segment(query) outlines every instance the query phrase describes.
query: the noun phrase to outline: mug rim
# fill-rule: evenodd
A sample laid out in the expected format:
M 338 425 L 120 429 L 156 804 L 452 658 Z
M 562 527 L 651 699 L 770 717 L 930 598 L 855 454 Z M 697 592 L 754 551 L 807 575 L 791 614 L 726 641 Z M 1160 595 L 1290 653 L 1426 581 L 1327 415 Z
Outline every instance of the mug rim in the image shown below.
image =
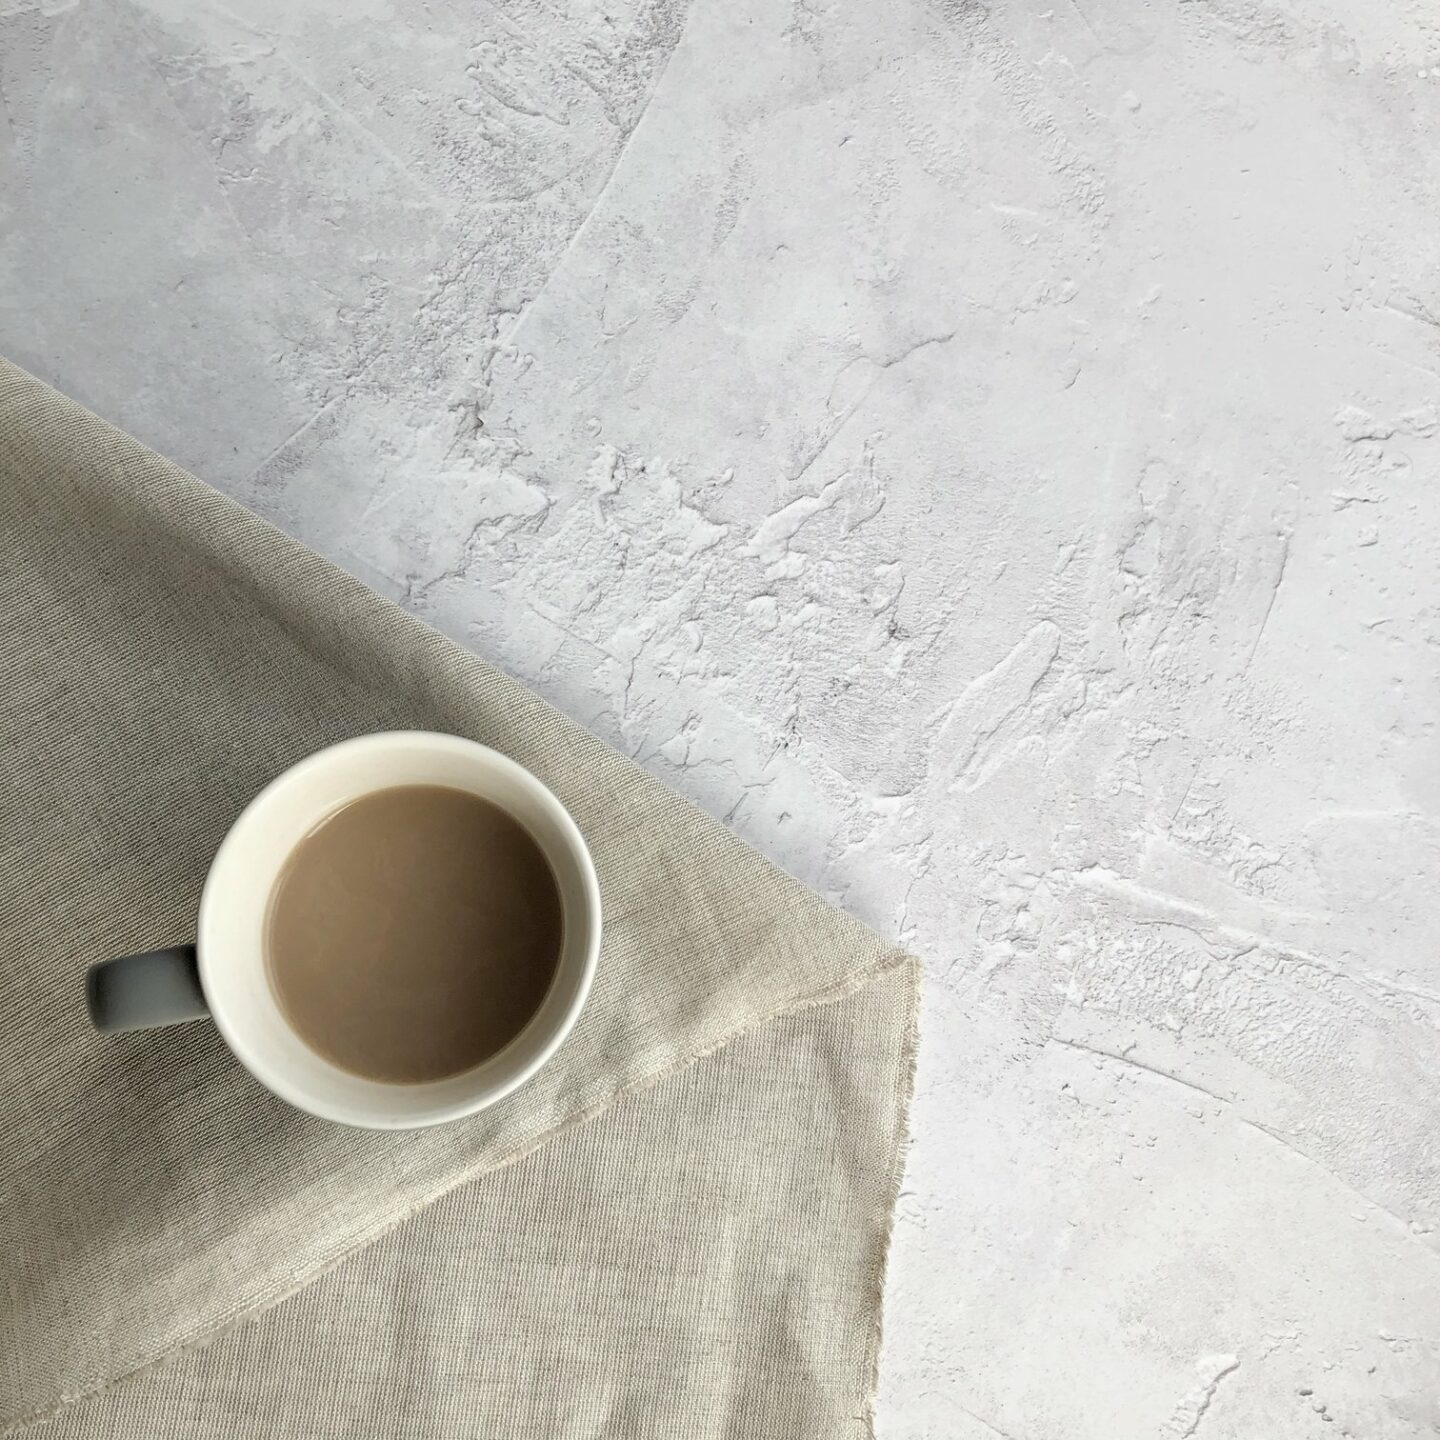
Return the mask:
M 364 1129 L 391 1130 L 426 1128 L 465 1117 L 493 1105 L 525 1084 L 550 1060 L 568 1036 L 586 1002 L 598 966 L 602 916 L 598 880 L 588 846 L 571 813 L 536 775 L 511 757 L 479 742 L 445 732 L 412 729 L 371 732 L 340 741 L 311 753 L 275 776 L 244 806 L 227 831 L 210 864 L 202 890 L 197 923 L 197 970 L 211 1017 L 232 1053 L 257 1081 L 292 1106 L 324 1119 Z M 569 1004 L 529 1057 L 506 1076 L 465 1097 L 413 1114 L 368 1114 L 312 1092 L 260 1058 L 243 1025 L 237 1023 L 211 979 L 206 938 L 213 909 L 227 869 L 256 815 L 275 801 L 277 794 L 333 761 L 402 746 L 409 742 L 482 762 L 488 769 L 501 771 L 547 811 L 561 833 L 582 887 L 586 941 Z M 360 1076 L 366 1083 L 401 1092 L 410 1087 Z M 383 781 L 358 792 L 354 799 L 395 787 Z M 306 1043 L 281 1011 L 281 1019 L 302 1044 Z M 332 810 L 315 816 L 317 826 Z

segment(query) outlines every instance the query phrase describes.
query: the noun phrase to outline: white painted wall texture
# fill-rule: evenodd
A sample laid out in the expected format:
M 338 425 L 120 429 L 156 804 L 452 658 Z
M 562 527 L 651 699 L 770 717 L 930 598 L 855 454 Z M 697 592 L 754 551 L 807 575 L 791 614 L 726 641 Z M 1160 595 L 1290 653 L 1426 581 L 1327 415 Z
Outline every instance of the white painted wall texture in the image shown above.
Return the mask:
M 1440 1433 L 1440 775 L 1436 558 L 1440 548 L 1440 13 L 1426 0 L 793 0 L 131 0 L 72 4 L 0 3 L 0 344 L 16 359 L 261 511 L 533 685 L 829 896 L 924 955 L 930 974 L 914 1144 L 892 1265 L 880 1423 L 885 1440 L 1432 1436 Z

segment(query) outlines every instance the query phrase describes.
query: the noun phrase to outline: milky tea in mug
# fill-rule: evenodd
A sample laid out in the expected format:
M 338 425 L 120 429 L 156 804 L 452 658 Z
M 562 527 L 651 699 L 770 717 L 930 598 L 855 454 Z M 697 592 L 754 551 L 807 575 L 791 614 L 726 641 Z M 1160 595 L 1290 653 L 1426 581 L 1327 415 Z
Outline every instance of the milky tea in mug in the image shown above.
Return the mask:
M 501 807 L 476 794 L 441 785 L 410 784 L 364 793 L 325 817 L 298 842 L 281 869 L 268 902 L 264 940 L 266 973 L 282 1014 L 298 1035 L 325 1060 L 367 1080 L 398 1085 L 431 1082 L 469 1070 L 503 1050 L 536 1014 L 555 976 L 563 946 L 563 911 L 559 887 L 546 856 L 522 824 Z

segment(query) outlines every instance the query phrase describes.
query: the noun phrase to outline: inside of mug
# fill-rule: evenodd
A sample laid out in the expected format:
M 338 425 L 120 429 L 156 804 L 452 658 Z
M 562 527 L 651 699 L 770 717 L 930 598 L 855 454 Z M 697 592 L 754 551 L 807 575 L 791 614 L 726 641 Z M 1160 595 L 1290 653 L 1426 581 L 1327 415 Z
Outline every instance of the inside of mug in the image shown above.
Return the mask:
M 202 982 L 214 1019 L 235 1053 L 262 1082 L 296 1105 L 335 1120 L 383 1128 L 420 1125 L 455 1118 L 507 1094 L 530 1076 L 559 1044 L 583 1001 L 598 950 L 598 892 L 585 847 L 571 817 L 538 780 L 513 761 L 468 740 L 425 732 L 394 732 L 348 741 L 312 756 L 278 778 L 242 813 L 217 853 L 202 898 L 198 941 Z M 270 896 L 292 850 L 316 825 L 342 806 L 370 792 L 403 785 L 439 785 L 472 792 L 504 808 L 526 828 L 551 863 L 564 915 L 561 954 L 553 983 L 532 1019 L 507 1046 L 472 1069 L 428 1083 L 390 1085 L 336 1067 L 298 1037 L 278 1006 L 265 967 L 265 929 Z

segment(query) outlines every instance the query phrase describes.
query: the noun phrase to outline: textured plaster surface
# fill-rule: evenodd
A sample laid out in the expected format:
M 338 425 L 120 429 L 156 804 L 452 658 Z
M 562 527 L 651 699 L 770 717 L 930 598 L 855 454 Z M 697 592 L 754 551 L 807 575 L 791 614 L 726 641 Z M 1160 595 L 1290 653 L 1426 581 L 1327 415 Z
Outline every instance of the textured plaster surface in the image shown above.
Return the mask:
M 915 1135 L 890 1278 L 879 1432 L 890 1440 L 1433 1436 L 1440 1432 L 1440 779 L 1436 555 L 1440 552 L 1440 13 L 1423 0 L 885 0 L 498 0 L 137 0 L 71 4 L 0 0 L 0 345 L 19 361 L 270 517 L 528 682 L 843 906 L 918 950 L 929 974 Z

